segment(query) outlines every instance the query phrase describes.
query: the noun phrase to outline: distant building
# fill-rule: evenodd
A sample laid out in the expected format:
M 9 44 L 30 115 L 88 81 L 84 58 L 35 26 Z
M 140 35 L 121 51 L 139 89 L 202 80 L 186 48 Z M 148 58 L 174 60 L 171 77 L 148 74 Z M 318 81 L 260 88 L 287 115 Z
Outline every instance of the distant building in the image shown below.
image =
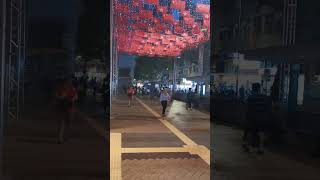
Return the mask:
M 118 89 L 121 91 L 122 88 L 127 87 L 130 85 L 133 80 L 132 71 L 132 69 L 128 68 L 121 68 L 119 69 L 118 82 Z
M 26 61 L 27 70 L 26 73 L 26 78 L 35 81 L 40 77 L 37 73 L 41 73 L 41 77 L 46 78 L 53 78 L 58 74 L 63 74 L 66 76 L 70 76 L 74 71 L 74 67 L 76 56 L 75 51 L 79 17 L 81 13 L 81 1 L 73 0 L 66 2 L 62 0 L 40 1 L 42 0 L 28 0 L 27 37 L 28 46 L 27 53 L 28 57 Z M 36 73 L 36 76 L 32 75 Z
M 205 44 L 201 44 L 198 48 L 199 49 L 192 50 L 191 52 L 187 52 L 181 56 L 182 57 L 176 59 L 176 72 L 177 84 L 181 83 L 184 79 L 193 82 L 192 84 L 197 84 L 191 88 L 196 89 L 197 89 L 199 94 L 202 95 L 209 95 L 210 89 L 210 42 L 209 42 Z M 185 90 L 189 88 L 189 86 L 185 86 Z M 170 78 L 172 81 L 172 74 L 171 72 Z
M 214 76 L 215 82 L 218 85 L 228 86 L 236 91 L 243 85 L 246 89 L 250 89 L 252 83 L 261 83 L 263 89 L 266 94 L 271 94 L 270 89 L 273 83 L 276 71 L 273 63 L 264 61 L 268 59 L 248 59 L 251 60 L 257 60 L 255 61 L 248 61 L 247 56 L 237 53 L 248 50 L 282 46 L 283 40 L 283 1 L 269 0 L 243 0 L 240 7 L 239 0 L 228 0 L 223 1 L 217 2 L 217 11 L 214 16 L 213 20 L 215 22 L 214 35 L 215 33 L 214 48 L 215 50 L 214 55 L 216 67 L 216 71 Z M 271 74 L 265 74 L 265 72 L 271 72 Z
M 290 0 L 292 1 L 268 0 L 242 0 L 241 18 L 239 18 L 240 9 L 239 0 L 225 0 L 216 2 L 216 10 L 212 20 L 214 23 L 214 48 L 216 71 L 214 75 L 215 84 L 226 84 L 234 86 L 238 83 L 238 89 L 242 85 L 249 88 L 251 83 L 256 81 L 262 83 L 263 92 L 270 95 L 272 85 L 275 85 L 273 89 L 277 92 L 273 97 L 275 101 L 279 101 L 281 108 L 286 115 L 292 115 L 285 123 L 287 127 L 302 126 L 319 127 L 312 121 L 304 121 L 310 118 L 320 118 L 311 116 L 312 112 L 319 112 L 320 96 L 320 67 L 319 58 L 320 40 L 319 10 L 320 2 L 316 1 Z M 296 113 L 301 113 L 301 117 L 296 117 Z M 240 56 L 236 53 L 240 51 Z
M 75 73 L 76 77 L 80 77 L 82 76 L 84 71 L 86 72 L 89 78 L 89 79 L 94 78 L 96 78 L 98 82 L 102 82 L 103 80 L 106 76 L 106 72 L 107 66 L 106 68 L 106 63 L 99 59 L 94 59 L 96 60 L 91 60 L 86 63 L 85 63 L 82 61 L 77 61 L 75 65 Z

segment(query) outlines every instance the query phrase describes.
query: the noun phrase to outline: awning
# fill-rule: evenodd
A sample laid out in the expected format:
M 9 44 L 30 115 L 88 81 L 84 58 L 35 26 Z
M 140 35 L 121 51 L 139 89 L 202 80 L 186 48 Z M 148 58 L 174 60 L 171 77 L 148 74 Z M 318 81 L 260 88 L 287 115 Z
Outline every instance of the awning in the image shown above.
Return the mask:
M 252 50 L 248 50 L 240 51 L 241 54 L 244 54 L 246 59 L 249 60 L 266 60 L 270 61 L 274 63 L 282 62 L 293 63 L 320 63 L 320 44 L 297 44 L 297 45 L 277 47 L 260 48 Z

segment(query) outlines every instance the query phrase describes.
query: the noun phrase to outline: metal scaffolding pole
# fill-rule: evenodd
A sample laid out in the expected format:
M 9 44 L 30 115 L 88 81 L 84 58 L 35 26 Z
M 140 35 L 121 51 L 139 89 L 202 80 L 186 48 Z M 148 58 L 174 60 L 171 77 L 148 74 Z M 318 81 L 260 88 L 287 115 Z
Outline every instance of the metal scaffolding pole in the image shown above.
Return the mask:
M 240 54 L 239 52 L 241 48 L 241 26 L 242 10 L 242 0 L 240 0 L 238 1 L 239 5 L 239 9 L 238 22 L 238 38 L 237 57 L 236 74 L 236 97 L 238 97 L 239 89 L 239 79 L 240 71 L 239 66 L 240 58 Z
M 20 117 L 20 106 L 21 80 L 23 75 L 22 70 L 23 62 L 24 54 L 23 56 L 24 50 L 24 45 L 22 41 L 24 38 L 24 26 L 23 28 L 24 22 L 24 0 L 10 0 L 10 14 L 9 27 L 10 31 L 9 40 L 9 50 L 8 75 L 8 110 L 9 120 L 18 120 Z
M 0 129 L 0 146 L 1 144 L 0 153 L 0 176 L 4 175 L 3 174 L 3 149 L 5 128 L 8 121 L 13 120 L 18 120 L 20 116 L 21 97 L 23 97 L 23 86 L 20 85 L 23 84 L 24 75 L 23 71 L 25 56 L 25 22 L 26 18 L 25 13 L 25 8 L 26 0 L 2 0 L 0 6 L 1 17 L 0 24 L 1 22 L 0 31 L 0 69 Z
M 1 13 L 0 18 L 1 18 L 0 23 L 1 23 L 0 28 L 0 41 L 1 45 L 0 46 L 0 73 L 0 177 L 2 177 L 4 168 L 3 167 L 3 160 L 4 158 L 3 153 L 4 147 L 3 149 L 4 141 L 4 122 L 6 118 L 5 114 L 5 87 L 4 89 L 5 83 L 5 67 L 6 47 L 6 21 L 7 15 L 6 17 L 7 12 L 6 9 L 7 3 L 6 5 L 7 0 L 2 0 L 0 6 Z
M 109 78 L 110 84 L 109 83 L 110 88 L 109 86 L 110 92 L 109 90 L 110 94 L 110 106 L 111 104 L 111 98 L 113 94 L 113 57 L 114 59 L 113 52 L 113 30 L 114 32 L 113 25 L 113 10 L 114 12 L 113 4 L 113 0 L 110 0 L 109 4 L 110 6 L 110 25 L 109 23 L 110 29 L 110 57 L 109 61 L 110 65 L 110 72 L 109 70 L 110 74 Z
M 286 46 L 293 45 L 295 44 L 296 24 L 296 16 L 297 4 L 297 0 L 284 0 L 284 4 L 283 15 L 284 13 L 283 20 L 283 42 L 282 42 L 284 47 Z M 290 72 L 290 68 L 287 67 L 290 66 L 286 63 L 282 63 L 280 66 L 280 75 L 279 98 L 281 102 L 287 101 L 289 89 L 289 79 L 284 77 L 289 76 Z M 288 72 L 287 73 L 283 72 L 288 68 Z
M 173 79 L 173 91 L 172 89 L 173 93 L 176 91 L 176 76 L 177 66 L 176 62 L 177 64 L 176 60 L 177 62 L 177 57 L 176 57 L 174 58 L 173 59 L 173 77 L 172 75 Z
M 20 104 L 19 104 L 21 107 L 20 113 L 20 117 L 22 117 L 22 113 L 24 109 L 25 95 L 25 74 L 26 56 L 26 30 L 27 32 L 26 25 L 26 16 L 27 18 L 26 11 L 26 1 L 22 1 L 22 8 L 23 10 L 21 12 L 21 34 L 21 50 L 20 48 L 21 54 L 20 52 L 21 58 L 21 65 L 20 69 L 21 73 L 20 79 L 21 85 L 20 92 L 21 90 L 20 97 Z
M 113 6 L 114 1 L 111 1 L 111 6 L 112 8 L 110 16 L 111 18 L 111 25 L 110 27 L 112 31 L 111 36 L 112 41 L 111 44 L 111 53 L 110 51 L 111 57 L 111 64 L 110 62 L 111 68 L 110 66 L 111 72 L 111 92 L 112 96 L 116 96 L 117 95 L 118 77 L 118 57 L 117 46 L 117 42 L 114 36 L 115 26 L 117 26 L 117 24 L 114 24 L 114 6 Z

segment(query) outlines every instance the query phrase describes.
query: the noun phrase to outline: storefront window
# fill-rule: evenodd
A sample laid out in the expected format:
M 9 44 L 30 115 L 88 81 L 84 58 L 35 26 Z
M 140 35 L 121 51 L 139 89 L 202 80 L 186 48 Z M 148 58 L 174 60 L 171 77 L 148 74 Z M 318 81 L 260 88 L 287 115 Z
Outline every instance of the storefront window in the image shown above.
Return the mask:
M 304 108 L 309 111 L 319 111 L 320 99 L 320 64 L 315 65 L 315 64 L 306 65 L 305 78 L 304 98 L 303 103 Z
M 303 105 L 304 88 L 304 84 L 305 78 L 304 74 L 300 74 L 299 78 L 298 79 L 298 88 L 297 103 L 299 105 Z

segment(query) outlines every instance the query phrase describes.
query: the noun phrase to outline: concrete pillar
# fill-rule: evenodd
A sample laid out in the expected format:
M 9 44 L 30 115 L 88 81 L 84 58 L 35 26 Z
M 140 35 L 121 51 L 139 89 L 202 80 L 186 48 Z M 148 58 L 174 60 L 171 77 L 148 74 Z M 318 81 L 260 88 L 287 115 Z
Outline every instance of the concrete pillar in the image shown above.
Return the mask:
M 200 44 L 199 47 L 199 53 L 198 66 L 198 70 L 199 76 L 203 76 L 203 71 L 204 61 L 203 63 L 204 59 L 204 44 Z
M 176 58 L 173 58 L 173 92 L 177 91 L 176 90 L 176 70 L 177 72 L 176 68 L 177 70 L 176 63 Z
M 296 110 L 297 104 L 298 86 L 298 80 L 300 72 L 300 65 L 298 64 L 293 64 L 291 65 L 290 66 L 290 80 L 289 91 L 288 104 L 288 108 L 289 112 L 295 112 Z

